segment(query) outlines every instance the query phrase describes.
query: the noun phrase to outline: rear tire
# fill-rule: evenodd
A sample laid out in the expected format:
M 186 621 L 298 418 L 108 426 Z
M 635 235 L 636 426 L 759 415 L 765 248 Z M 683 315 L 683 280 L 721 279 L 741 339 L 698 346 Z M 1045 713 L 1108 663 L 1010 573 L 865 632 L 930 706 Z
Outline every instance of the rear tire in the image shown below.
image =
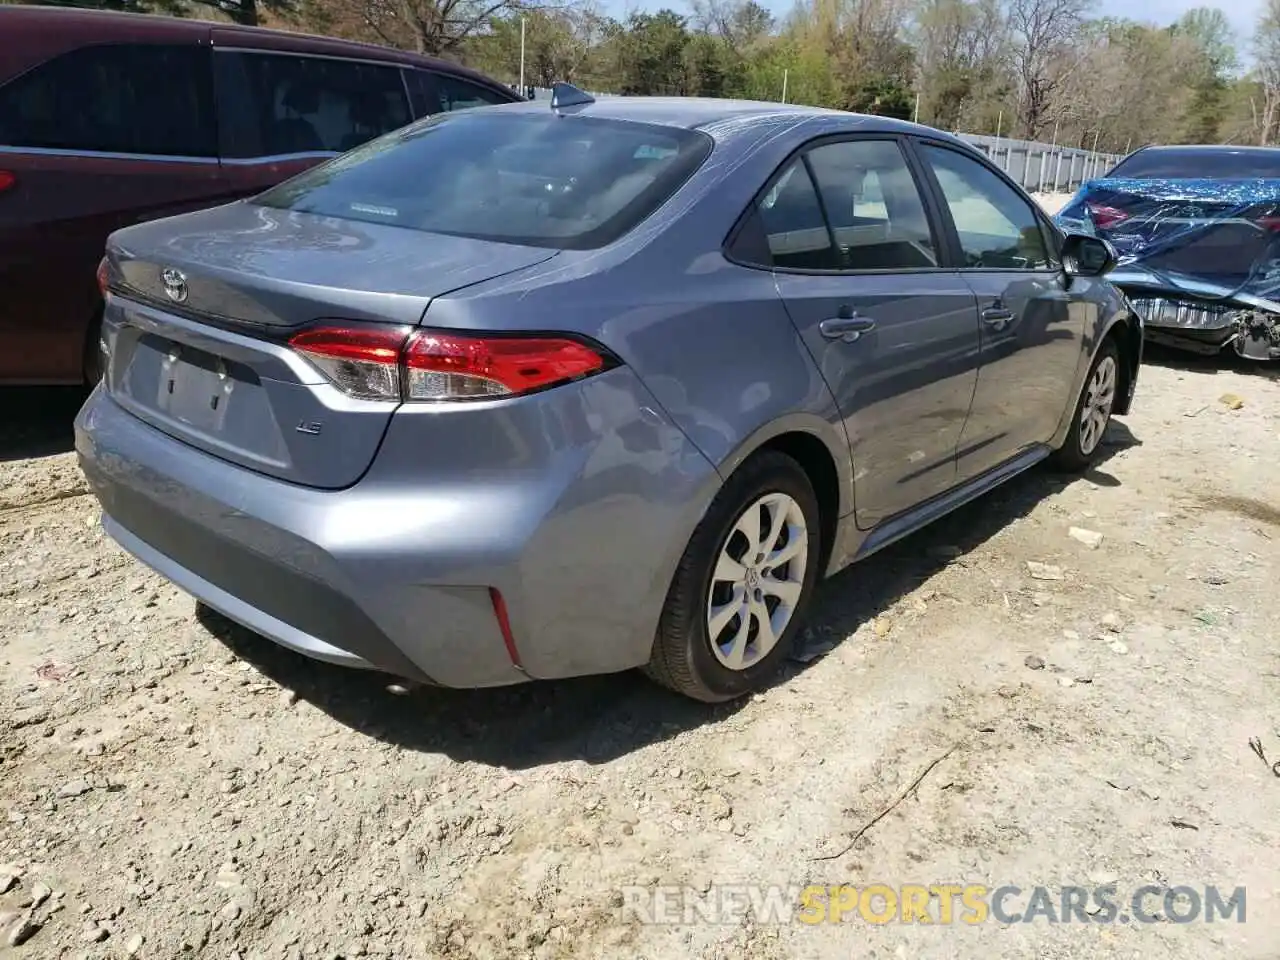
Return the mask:
M 757 690 L 773 678 L 793 648 L 796 633 L 817 579 L 821 557 L 820 508 L 809 477 L 793 459 L 777 451 L 765 451 L 750 458 L 725 483 L 691 538 L 671 583 L 646 673 L 657 682 L 681 694 L 705 702 L 723 702 Z
M 1081 472 L 1097 460 L 1114 406 L 1121 379 L 1119 350 L 1115 338 L 1108 336 L 1101 346 L 1090 368 L 1073 412 L 1071 426 L 1062 447 L 1055 452 L 1051 460 L 1053 467 L 1068 472 Z

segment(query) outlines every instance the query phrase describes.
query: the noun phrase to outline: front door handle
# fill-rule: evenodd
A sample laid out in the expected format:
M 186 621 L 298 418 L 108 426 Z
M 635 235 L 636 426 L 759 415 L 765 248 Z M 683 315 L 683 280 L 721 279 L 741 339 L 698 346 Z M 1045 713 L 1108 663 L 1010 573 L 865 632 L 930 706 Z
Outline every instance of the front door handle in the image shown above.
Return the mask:
M 851 316 L 841 316 L 824 320 L 818 326 L 823 336 L 829 339 L 839 339 L 847 343 L 853 343 L 864 334 L 873 330 L 876 325 L 875 320 L 855 315 Z
M 981 318 L 983 322 L 997 330 L 1001 329 L 1009 322 L 1013 319 L 1013 313 L 1008 309 L 1001 307 L 990 307 L 982 311 Z

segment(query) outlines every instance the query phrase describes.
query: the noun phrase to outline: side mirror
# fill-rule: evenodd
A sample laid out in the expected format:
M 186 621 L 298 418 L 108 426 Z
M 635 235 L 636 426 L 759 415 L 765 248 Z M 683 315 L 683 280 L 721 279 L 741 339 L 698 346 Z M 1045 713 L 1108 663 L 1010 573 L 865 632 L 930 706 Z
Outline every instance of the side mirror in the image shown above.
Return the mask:
M 1096 277 L 1104 275 L 1114 268 L 1119 257 L 1109 241 L 1098 237 L 1081 234 L 1069 234 L 1065 239 L 1062 249 L 1063 269 L 1068 276 L 1083 276 Z

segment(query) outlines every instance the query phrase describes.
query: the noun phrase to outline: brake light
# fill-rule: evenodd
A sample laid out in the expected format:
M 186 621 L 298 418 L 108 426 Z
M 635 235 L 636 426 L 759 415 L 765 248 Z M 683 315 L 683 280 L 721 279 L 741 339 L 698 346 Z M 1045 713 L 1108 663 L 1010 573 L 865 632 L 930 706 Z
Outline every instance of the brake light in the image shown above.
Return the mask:
M 1255 222 L 1263 231 L 1280 231 L 1280 214 L 1273 213 L 1255 218 Z
M 100 295 L 105 299 L 109 285 L 109 265 L 107 257 L 104 256 L 99 263 L 96 272 L 96 279 Z
M 7 191 L 16 185 L 17 180 L 16 176 L 13 172 L 6 170 L 0 170 L 0 193 Z
M 290 339 L 290 345 L 307 357 L 332 383 L 349 396 L 365 399 L 398 400 L 401 396 L 401 379 L 399 365 L 402 349 L 411 332 L 409 327 L 383 327 L 368 325 L 328 326 L 300 332 Z
M 1095 225 L 1099 229 L 1106 229 L 1116 226 L 1130 218 L 1130 214 L 1115 207 L 1102 204 L 1088 203 L 1087 208 Z
M 604 366 L 604 357 L 577 341 L 551 336 L 515 337 L 477 337 L 437 331 L 424 331 L 413 335 L 406 349 L 407 384 L 406 398 L 410 400 L 464 399 L 505 396 L 525 393 L 599 372 Z
M 575 339 L 554 335 L 500 336 L 361 324 L 319 326 L 294 335 L 289 342 L 343 392 L 354 398 L 416 402 L 483 399 L 517 396 L 601 372 L 608 364 L 604 355 Z

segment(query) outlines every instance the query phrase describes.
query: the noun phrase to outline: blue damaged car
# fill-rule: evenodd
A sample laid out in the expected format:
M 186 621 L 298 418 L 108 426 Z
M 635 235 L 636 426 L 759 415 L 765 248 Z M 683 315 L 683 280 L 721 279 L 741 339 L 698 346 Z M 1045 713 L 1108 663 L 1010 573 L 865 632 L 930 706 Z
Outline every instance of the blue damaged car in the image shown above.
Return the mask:
M 1216 354 L 1229 348 L 1242 357 L 1263 361 L 1280 359 L 1280 148 L 1217 146 L 1148 146 L 1129 155 L 1102 178 L 1086 182 L 1056 217 L 1066 231 L 1096 235 L 1111 241 L 1119 260 L 1109 278 L 1129 296 L 1135 310 L 1143 316 L 1148 340 L 1204 354 Z

